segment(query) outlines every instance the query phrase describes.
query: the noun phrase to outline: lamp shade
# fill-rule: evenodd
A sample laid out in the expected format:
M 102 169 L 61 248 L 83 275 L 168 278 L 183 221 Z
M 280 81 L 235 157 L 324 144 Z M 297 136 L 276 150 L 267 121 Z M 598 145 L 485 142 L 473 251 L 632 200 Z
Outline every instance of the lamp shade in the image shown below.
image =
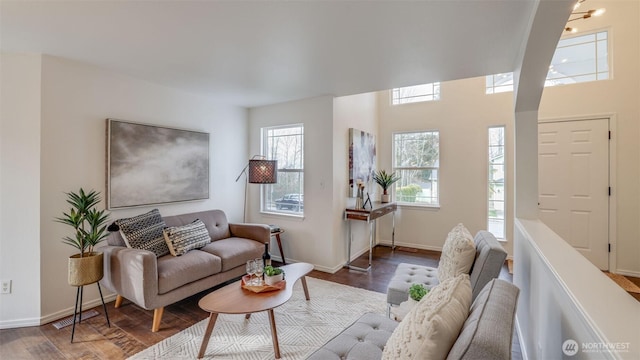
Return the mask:
M 251 159 L 253 160 L 249 160 L 249 169 L 248 182 L 256 184 L 270 184 L 277 183 L 277 160 L 265 160 L 259 159 L 255 160 Z

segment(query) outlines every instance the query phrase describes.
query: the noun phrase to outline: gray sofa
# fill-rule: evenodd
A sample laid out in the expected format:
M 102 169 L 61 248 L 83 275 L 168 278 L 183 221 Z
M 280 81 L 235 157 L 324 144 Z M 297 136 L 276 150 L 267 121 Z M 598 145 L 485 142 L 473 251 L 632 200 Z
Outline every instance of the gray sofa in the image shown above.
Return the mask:
M 152 331 L 159 330 L 164 307 L 197 293 L 245 274 L 245 265 L 247 260 L 261 257 L 264 250 L 264 244 L 270 240 L 270 230 L 267 225 L 249 224 L 229 224 L 225 214 L 222 210 L 207 211 L 162 217 L 168 227 L 186 225 L 198 219 L 204 223 L 212 239 L 211 243 L 197 250 L 192 250 L 181 256 L 164 255 L 158 258 L 150 251 L 127 248 L 119 232 L 112 232 L 107 239 L 108 245 L 100 248 L 104 255 L 104 277 L 100 283 L 117 294 L 115 308 L 119 307 L 125 298 L 145 309 L 154 311 Z
M 474 240 L 476 251 L 475 259 L 469 274 L 471 283 L 473 300 L 490 280 L 498 277 L 501 269 L 504 264 L 507 254 L 504 249 L 490 232 L 482 230 L 475 235 Z M 387 302 L 389 306 L 394 305 L 398 305 L 408 299 L 408 292 L 409 288 L 412 284 L 419 283 L 425 285 L 425 287 L 430 288 L 438 284 L 437 268 L 423 266 L 405 263 L 402 263 L 397 266 L 396 271 L 388 286 L 387 297 Z
M 519 289 L 514 285 L 503 280 L 495 279 L 485 285 L 471 306 L 470 312 L 455 342 L 448 353 L 447 359 L 487 359 L 498 360 L 511 358 L 511 348 L 515 314 Z M 372 360 L 381 358 L 385 344 L 399 323 L 379 314 L 367 313 L 307 358 L 313 360 L 363 359 Z M 415 359 L 425 358 L 425 355 L 416 354 Z

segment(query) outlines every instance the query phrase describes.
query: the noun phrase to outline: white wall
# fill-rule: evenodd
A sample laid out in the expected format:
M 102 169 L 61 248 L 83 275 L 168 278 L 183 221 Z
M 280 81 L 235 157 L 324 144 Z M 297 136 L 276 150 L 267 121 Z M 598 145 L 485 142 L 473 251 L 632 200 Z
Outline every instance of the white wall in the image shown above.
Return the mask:
M 40 229 L 37 225 L 40 220 L 40 139 L 41 135 L 40 112 L 41 57 L 36 55 L 1 54 L 0 59 L 0 243 L 0 279 L 13 281 L 12 294 L 0 294 L 0 327 L 15 327 L 38 323 L 40 314 Z
M 441 100 L 392 106 L 389 91 L 378 92 L 378 99 L 380 126 L 379 135 L 379 168 L 392 169 L 392 137 L 394 132 L 429 130 L 440 130 L 440 209 L 401 206 L 396 216 L 396 244 L 440 251 L 448 232 L 460 221 L 473 233 L 487 228 L 488 126 L 506 125 L 507 200 L 507 242 L 503 244 L 510 254 L 512 249 L 513 199 L 513 147 L 513 101 L 511 93 L 485 95 L 485 77 L 446 82 L 441 84 Z M 385 241 L 390 241 L 391 236 L 389 219 L 381 219 L 379 227 L 379 237 Z
M 610 52 L 610 80 L 563 86 L 545 88 L 539 110 L 539 118 L 550 119 L 568 117 L 587 117 L 595 115 L 615 115 L 617 130 L 613 135 L 617 144 L 615 166 L 616 183 L 611 185 L 617 201 L 616 216 L 611 223 L 617 233 L 615 246 L 616 266 L 612 271 L 640 277 L 640 202 L 640 141 L 640 65 L 640 3 L 636 1 L 610 1 L 594 2 L 590 0 L 588 4 L 590 9 L 603 7 L 607 9 L 605 15 L 580 22 L 580 31 L 609 30 Z
M 72 313 L 75 289 L 67 285 L 67 257 L 75 252 L 73 248 L 62 244 L 60 240 L 70 232 L 68 228 L 52 220 L 67 208 L 64 193 L 81 187 L 105 192 L 105 118 L 113 118 L 210 132 L 211 158 L 210 200 L 157 206 L 163 215 L 168 215 L 215 208 L 224 209 L 231 221 L 241 221 L 243 186 L 234 182 L 237 165 L 246 161 L 247 143 L 247 109 L 217 104 L 215 100 L 116 74 L 106 70 L 64 59 L 43 55 L 41 85 L 42 109 L 40 123 L 42 138 L 36 142 L 41 148 L 40 154 L 25 154 L 24 160 L 39 165 L 23 176 L 38 183 L 32 191 L 41 193 L 36 201 L 40 209 L 32 203 L 18 204 L 13 210 L 31 212 L 30 225 L 39 218 L 39 225 L 26 243 L 39 244 L 40 249 L 32 249 L 39 258 L 30 265 L 27 275 L 29 282 L 39 284 L 40 296 L 35 298 L 41 307 L 42 322 L 47 322 Z M 111 211 L 111 220 L 145 212 L 154 206 Z M 84 292 L 85 303 L 95 304 L 98 298 L 97 287 L 89 286 Z M 2 252 L 2 264 L 25 253 L 23 245 L 20 251 Z M 3 322 L 12 320 L 22 307 L 17 304 L 8 309 L 12 317 L 2 318 Z M 14 190 L 3 186 L 3 197 Z M 23 281 L 15 284 L 16 288 L 24 286 Z M 3 144 L 6 139 L 3 131 Z
M 338 97 L 334 99 L 333 129 L 333 206 L 334 210 L 333 219 L 333 238 L 336 244 L 332 258 L 337 267 L 347 262 L 348 242 L 348 226 L 344 219 L 344 209 L 348 206 L 353 206 L 356 198 L 349 198 L 349 159 L 348 154 L 350 141 L 349 136 L 349 128 L 353 128 L 367 132 L 376 136 L 376 143 L 380 144 L 378 133 L 377 93 L 366 93 L 352 96 Z M 351 225 L 353 238 L 351 253 L 352 259 L 369 250 L 369 225 L 362 221 L 353 221 Z M 365 189 L 370 195 L 372 201 L 380 201 L 381 188 L 373 182 L 373 188 Z
M 249 152 L 244 154 L 243 159 L 235 164 L 235 170 L 238 174 L 252 155 L 260 154 L 261 128 L 289 124 L 304 124 L 304 164 L 305 168 L 304 181 L 305 204 L 304 218 L 282 215 L 261 214 L 260 209 L 260 186 L 249 184 L 248 209 L 248 221 L 257 223 L 276 224 L 283 228 L 286 232 L 281 236 L 285 257 L 293 262 L 302 261 L 314 264 L 318 270 L 331 271 L 339 261 L 332 256 L 337 243 L 333 236 L 333 217 L 336 210 L 332 201 L 333 195 L 333 163 L 332 140 L 333 98 L 329 96 L 320 97 L 255 108 L 249 109 Z M 272 243 L 271 255 L 279 255 Z

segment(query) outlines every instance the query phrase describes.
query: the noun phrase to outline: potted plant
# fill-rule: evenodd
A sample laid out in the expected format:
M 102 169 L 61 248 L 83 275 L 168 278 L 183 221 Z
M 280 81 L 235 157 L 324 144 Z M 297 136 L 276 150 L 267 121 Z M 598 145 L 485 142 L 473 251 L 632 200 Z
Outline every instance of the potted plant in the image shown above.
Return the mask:
M 265 279 L 265 283 L 268 285 L 273 285 L 283 280 L 284 278 L 284 272 L 283 270 L 279 268 L 275 268 L 271 266 L 266 266 L 264 269 Z
M 428 289 L 425 288 L 424 285 L 420 284 L 413 284 L 409 289 L 409 300 L 413 300 L 413 304 L 418 302 L 428 293 Z
M 108 216 L 105 210 L 99 210 L 95 207 L 101 200 L 99 192 L 94 191 L 86 192 L 81 187 L 78 193 L 71 192 L 67 193 L 67 202 L 72 207 L 68 213 L 63 212 L 63 216 L 56 218 L 57 222 L 71 226 L 74 230 L 74 235 L 64 237 L 62 242 L 79 250 L 79 253 L 69 257 L 68 281 L 71 286 L 82 286 L 99 281 L 103 276 L 103 253 L 94 251 L 94 247 L 109 235 L 106 231 Z
M 392 184 L 398 181 L 401 177 L 394 172 L 390 174 L 383 170 L 374 173 L 373 180 L 381 186 L 383 190 L 383 194 L 381 196 L 381 203 L 385 203 L 389 202 L 389 198 L 388 189 Z

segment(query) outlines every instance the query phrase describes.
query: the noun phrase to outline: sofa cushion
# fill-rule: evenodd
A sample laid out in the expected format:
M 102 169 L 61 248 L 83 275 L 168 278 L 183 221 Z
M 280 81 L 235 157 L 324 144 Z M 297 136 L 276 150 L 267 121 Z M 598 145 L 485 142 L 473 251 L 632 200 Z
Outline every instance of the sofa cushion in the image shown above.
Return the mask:
M 169 254 L 169 250 L 165 241 L 163 234 L 163 230 L 166 226 L 158 209 L 154 209 L 146 213 L 129 218 L 118 219 L 114 222 L 118 227 L 127 247 L 131 248 L 151 251 L 159 257 Z
M 212 241 L 227 238 L 231 236 L 231 234 L 228 221 L 225 214 L 222 210 L 209 210 L 205 211 L 165 217 L 166 226 L 181 226 L 192 222 L 197 219 L 201 220 L 206 226 Z
M 362 316 L 346 329 L 328 342 L 322 347 L 312 354 L 307 360 L 328 360 L 351 359 L 380 359 L 383 349 L 387 341 L 399 323 L 378 314 L 367 313 Z
M 514 323 L 514 319 L 519 291 L 517 287 L 503 280 L 495 279 L 486 285 L 476 298 L 471 307 L 470 312 L 455 343 L 449 353 L 447 359 L 451 360 L 472 359 L 503 359 L 507 360 L 511 358 L 511 347 Z
M 471 268 L 475 259 L 476 252 L 473 237 L 462 223 L 458 223 L 449 233 L 443 247 L 438 267 L 438 280 L 443 281 L 455 277 L 461 274 L 469 274 Z
M 170 252 L 174 256 L 179 256 L 184 254 L 190 250 L 200 248 L 211 242 L 211 239 L 203 222 L 197 219 L 193 222 L 182 226 L 165 228 L 163 231 L 164 237 Z
M 183 256 L 176 257 L 169 255 L 158 258 L 157 262 L 158 266 L 158 289 L 160 295 L 168 292 L 181 286 L 220 272 L 222 267 L 222 262 L 220 258 L 212 254 L 197 250 L 187 252 Z
M 247 260 L 261 257 L 264 251 L 264 245 L 257 241 L 241 238 L 232 237 L 226 239 L 218 240 L 206 245 L 199 250 L 213 254 L 221 258 L 222 264 L 222 271 L 227 271 L 239 266 L 245 266 Z
M 444 359 L 453 345 L 469 313 L 472 293 L 468 274 L 462 274 L 457 277 L 445 280 L 431 289 L 429 293 L 419 302 L 413 308 L 395 330 L 389 339 L 384 349 L 382 359 L 409 359 L 413 358 L 428 359 Z
M 474 239 L 476 250 L 476 257 L 470 273 L 470 278 L 472 286 L 474 300 L 480 292 L 490 280 L 498 277 L 506 259 L 507 254 L 494 235 L 487 231 L 481 230 L 476 235 Z

